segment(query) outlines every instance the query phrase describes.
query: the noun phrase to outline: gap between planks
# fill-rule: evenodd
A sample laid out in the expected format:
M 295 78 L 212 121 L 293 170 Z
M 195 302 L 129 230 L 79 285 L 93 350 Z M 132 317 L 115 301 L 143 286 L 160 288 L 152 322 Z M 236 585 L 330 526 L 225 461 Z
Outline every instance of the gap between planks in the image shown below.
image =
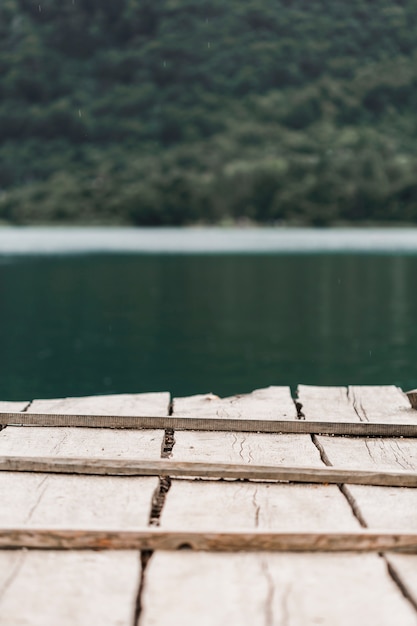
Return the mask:
M 339 469 L 331 466 L 323 468 L 273 466 L 219 463 L 138 460 L 134 459 L 95 459 L 66 457 L 33 457 L 1 456 L 0 461 L 0 471 L 116 476 L 152 476 L 209 479 L 215 478 L 220 479 L 309 483 L 328 484 L 349 484 L 417 488 L 417 471 L 383 471 L 352 469 Z

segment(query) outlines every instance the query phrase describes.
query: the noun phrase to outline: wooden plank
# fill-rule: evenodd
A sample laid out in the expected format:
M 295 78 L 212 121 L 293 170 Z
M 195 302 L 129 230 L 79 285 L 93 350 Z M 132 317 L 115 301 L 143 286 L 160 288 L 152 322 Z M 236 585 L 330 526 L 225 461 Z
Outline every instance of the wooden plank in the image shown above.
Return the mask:
M 317 624 L 324 626 L 346 626 L 361 624 L 416 626 L 415 613 L 387 576 L 385 564 L 374 555 L 338 554 L 318 554 L 309 557 L 303 554 L 265 554 L 257 555 L 241 553 L 228 555 L 187 552 L 156 553 L 151 560 L 145 575 L 145 582 L 140 626 L 190 626 L 196 624 L 203 626 L 214 626 L 232 624 L 238 626 L 252 626 L 257 624 L 303 626 Z
M 71 427 L 97 429 L 105 428 L 120 429 L 124 428 L 135 429 L 164 429 L 235 432 L 283 433 L 294 434 L 327 434 L 357 436 L 404 437 L 417 437 L 417 423 L 393 422 L 355 422 L 310 421 L 292 420 L 268 420 L 252 418 L 247 419 L 169 416 L 170 417 L 132 415 L 128 416 L 114 415 L 94 415 L 43 413 L 31 414 L 27 413 L 0 413 L 0 421 L 3 426 L 55 428 Z
M 115 553 L 107 552 L 77 551 L 59 552 L 53 551 L 1 550 L 0 555 L 0 623 L 5 626 L 82 626 L 97 624 L 101 626 L 126 626 L 134 623 L 134 619 L 137 589 L 140 576 L 140 560 L 136 551 L 128 551 Z
M 30 413 L 57 413 L 67 415 L 80 412 L 86 412 L 89 416 L 98 415 L 135 415 L 136 413 L 147 415 L 163 416 L 167 415 L 170 402 L 170 394 L 167 392 L 159 393 L 121 394 L 95 396 L 75 397 L 60 399 L 34 400 L 31 404 L 27 412 Z
M 151 508 L 152 497 L 158 485 L 158 479 L 149 477 L 108 477 L 29 473 L 1 472 L 0 477 L 0 526 L 25 526 L 29 528 L 39 526 L 66 527 L 127 528 L 142 528 L 147 526 Z
M 397 471 L 375 471 L 351 469 L 273 466 L 236 464 L 166 461 L 152 461 L 132 459 L 101 459 L 50 457 L 0 457 L 0 471 L 15 472 L 33 472 L 109 476 L 159 476 L 208 479 L 212 478 L 260 481 L 313 483 L 322 484 L 350 484 L 401 487 L 417 487 L 417 472 Z
M 361 421 L 380 422 L 380 421 L 393 423 L 408 422 L 417 423 L 417 416 L 411 407 L 410 401 L 401 389 L 395 386 L 350 386 L 348 389 L 348 395 L 353 407 Z
M 417 470 L 417 439 L 378 439 L 326 437 L 317 436 L 316 441 L 328 464 L 347 467 L 360 467 L 371 470 Z M 370 487 L 350 485 L 345 487 L 345 493 L 350 500 L 363 524 L 372 528 L 398 528 L 417 529 L 417 493 L 413 489 L 386 487 Z M 407 404 L 401 391 L 394 387 L 383 388 L 355 387 L 345 393 L 349 400 L 340 410 L 341 419 L 346 420 L 348 415 L 354 413 L 357 420 L 364 419 L 371 423 L 382 418 L 392 420 L 403 419 L 406 412 L 416 422 L 417 415 Z M 417 557 L 413 556 L 410 560 L 393 559 L 388 554 L 387 561 L 394 576 L 405 589 L 417 607 L 417 581 L 415 577 L 410 579 L 410 562 L 417 570 Z M 315 389 L 313 394 L 310 388 L 302 387 L 299 391 L 299 399 L 303 406 L 303 412 L 308 416 L 315 417 L 318 409 L 314 407 L 314 398 L 320 397 L 320 406 L 326 403 L 326 390 Z
M 298 398 L 304 418 L 308 421 L 327 421 L 331 418 L 334 422 L 349 422 L 356 423 L 358 420 L 358 416 L 354 409 L 349 397 L 347 388 L 343 387 L 318 387 L 312 386 L 298 385 Z
M 365 555 L 363 560 L 353 554 L 328 559 L 326 555 L 272 554 L 223 555 L 199 554 L 197 559 L 190 553 L 164 555 L 159 553 L 152 558 L 145 575 L 141 626 L 176 623 L 189 624 L 193 623 L 216 624 L 222 623 L 253 624 L 262 620 L 269 624 L 290 622 L 301 626 L 308 623 L 341 624 L 361 623 L 365 614 L 369 623 L 392 624 L 394 616 L 405 624 L 415 624 L 415 615 L 397 587 L 387 574 L 385 565 L 377 555 Z M 319 532 L 328 525 L 334 531 L 349 528 L 353 532 L 359 525 L 339 490 L 332 486 L 274 485 L 215 483 L 207 491 L 207 484 L 173 481 L 160 521 L 163 529 L 186 521 L 193 528 L 245 526 L 254 529 L 299 529 Z M 193 461 L 212 459 L 250 464 L 260 463 L 322 466 L 319 452 L 308 435 L 266 435 L 229 433 L 175 432 L 175 444 L 172 451 L 172 460 Z M 175 610 L 166 612 L 164 603 L 155 604 L 155 597 L 163 585 L 165 598 L 175 599 Z M 184 413 L 187 407 L 174 401 L 174 409 Z M 191 560 L 196 564 L 187 576 L 187 567 Z M 384 597 L 383 603 L 368 600 Z M 215 567 L 211 567 L 215 556 Z
M 33 529 L 0 527 L 0 548 L 14 548 L 68 550 L 144 550 L 180 550 L 189 549 L 201 551 L 232 552 L 240 551 L 269 552 L 372 552 L 389 551 L 411 553 L 417 552 L 417 532 L 387 531 L 374 532 L 367 530 L 340 532 L 329 531 L 315 532 L 273 531 L 259 530 L 180 530 L 152 528 L 137 531 L 121 529 L 116 530 L 94 529 L 63 529 L 38 527 Z
M 324 555 L 299 555 L 286 553 L 282 555 L 264 554 L 244 555 L 247 573 L 239 566 L 233 576 L 229 568 L 235 556 L 198 554 L 198 566 L 187 575 L 181 567 L 194 557 L 188 553 L 164 555 L 157 553 L 146 570 L 141 626 L 175 623 L 196 623 L 211 624 L 226 623 L 249 624 L 258 623 L 261 615 L 268 623 L 299 623 L 350 624 L 366 615 L 370 623 L 391 624 L 393 620 L 386 617 L 395 605 L 394 615 L 404 623 L 415 623 L 415 616 L 399 590 L 387 574 L 385 566 L 377 555 L 367 555 L 362 563 L 355 554 L 330 560 Z M 162 529 L 177 527 L 186 522 L 189 529 L 208 527 L 229 528 L 234 522 L 242 528 L 268 532 L 287 528 L 318 532 L 328 526 L 334 531 L 344 529 L 357 529 L 359 525 L 339 490 L 332 486 L 274 485 L 215 483 L 210 485 L 173 480 L 160 521 Z M 237 433 L 175 432 L 175 444 L 172 451 L 172 460 L 191 461 L 216 459 L 249 464 L 259 463 L 322 466 L 318 450 L 307 435 L 264 435 Z M 162 584 L 167 597 L 173 598 L 176 593 L 174 613 L 167 614 L 162 605 L 155 604 L 155 594 Z M 286 598 L 289 589 L 297 589 L 297 597 L 309 599 L 298 615 L 296 607 L 289 609 Z M 174 401 L 174 410 L 185 412 L 187 407 Z M 384 597 L 383 603 L 368 603 L 370 597 Z M 211 568 L 212 556 L 217 556 L 215 568 Z M 247 608 L 248 603 L 255 608 L 253 616 Z M 356 606 L 367 607 L 367 612 L 357 611 Z M 318 592 L 317 587 L 325 592 L 325 601 Z M 390 601 L 387 607 L 382 606 L 389 596 Z M 160 562 L 166 574 L 161 575 Z M 352 599 L 345 604 L 346 596 Z
M 104 623 L 110 626 L 133 623 L 139 579 L 139 555 L 136 550 L 107 554 L 105 559 L 98 553 L 87 550 L 72 559 L 62 552 L 27 553 L 22 567 L 18 566 L 3 585 L 2 618 L 5 604 L 11 614 L 6 626 L 68 624 Z M 158 483 L 156 478 L 126 478 L 40 474 L 20 474 L 3 472 L 0 476 L 0 489 L 2 504 L 0 511 L 1 523 L 12 525 L 22 524 L 28 534 L 37 525 L 50 525 L 56 529 L 65 526 L 123 529 L 147 527 L 153 493 Z M 163 431 L 138 432 L 65 428 L 7 427 L 0 434 L 0 454 L 8 454 L 75 457 L 81 454 L 92 458 L 119 457 L 159 458 L 163 439 Z M 139 395 L 40 401 L 33 402 L 27 412 L 41 410 L 46 413 L 58 410 L 63 414 L 81 410 L 85 413 L 128 413 L 144 410 L 162 414 L 168 412 L 169 394 Z M 39 609 L 34 618 L 27 598 L 36 597 L 45 599 L 46 595 L 54 600 L 42 603 L 33 601 Z M 2 551 L 0 555 L 0 563 L 10 563 L 11 553 Z M 86 588 L 80 593 L 75 579 Z
M 323 528 L 353 530 L 359 527 L 348 505 L 335 486 L 251 483 L 182 481 L 174 480 L 166 499 L 160 522 L 161 528 L 172 529 L 211 529 L 218 530 L 238 528 L 312 531 Z
M 130 430 L 96 429 L 68 427 L 48 428 L 7 426 L 0 434 L 0 455 L 39 456 L 60 456 L 67 457 L 84 455 L 92 459 L 108 457 L 154 459 L 160 458 L 163 435 L 162 430 Z M 166 393 L 158 394 L 123 394 L 111 396 L 97 396 L 81 398 L 72 398 L 53 400 L 35 400 L 24 415 L 29 417 L 40 410 L 46 414 L 54 414 L 57 410 L 64 416 L 79 410 L 92 415 L 110 415 L 115 412 L 121 416 L 143 411 L 151 411 L 156 415 L 168 415 L 170 396 Z
M 240 483 L 236 484 L 213 482 L 209 484 L 192 481 L 174 481 L 166 499 L 160 522 L 162 528 L 181 528 L 185 523 L 187 528 L 273 528 L 279 530 L 287 530 L 298 524 L 304 525 L 304 530 L 314 530 L 329 523 L 329 528 L 333 528 L 343 520 L 344 528 L 356 528 L 357 523 L 336 487 L 332 486 L 311 487 L 300 485 Z M 289 453 L 289 446 L 283 444 L 284 436 L 275 435 L 271 437 L 252 433 L 248 435 L 215 433 L 209 438 L 206 433 L 184 433 L 176 431 L 171 461 L 194 461 L 202 451 L 211 460 L 222 458 L 226 461 L 238 461 L 250 464 L 261 462 L 278 465 Z M 271 418 L 281 411 L 274 391 L 271 409 L 267 410 L 263 393 L 254 392 L 248 396 L 222 399 L 216 398 L 217 411 L 221 413 L 223 402 L 225 414 L 232 408 L 244 419 L 260 410 Z M 187 399 L 173 400 L 173 411 L 179 410 L 186 415 L 192 413 L 199 416 L 207 411 L 204 396 L 198 396 Z M 301 450 L 305 451 L 308 461 L 320 466 L 321 462 L 318 452 L 309 438 L 305 438 Z M 284 401 L 290 393 L 279 388 L 279 396 L 284 395 Z M 328 514 L 330 500 L 332 505 L 332 514 Z M 309 525 L 305 525 L 306 518 Z
M 173 402 L 173 414 L 187 417 L 197 416 L 209 418 L 236 419 L 240 418 L 266 420 L 297 419 L 297 412 L 288 387 L 269 386 L 271 387 L 256 390 L 251 393 L 224 398 L 211 394 L 196 395 L 184 398 L 175 398 Z
M 0 401 L 0 412 L 19 412 L 23 411 L 28 407 L 30 403 L 26 401 L 21 402 L 5 401 Z
M 408 397 L 396 386 L 367 386 L 333 387 L 321 387 L 298 385 L 298 398 L 302 406 L 302 411 L 306 420 L 311 421 L 328 421 L 330 417 L 332 421 L 346 422 L 401 423 L 417 424 L 417 415 L 412 409 Z

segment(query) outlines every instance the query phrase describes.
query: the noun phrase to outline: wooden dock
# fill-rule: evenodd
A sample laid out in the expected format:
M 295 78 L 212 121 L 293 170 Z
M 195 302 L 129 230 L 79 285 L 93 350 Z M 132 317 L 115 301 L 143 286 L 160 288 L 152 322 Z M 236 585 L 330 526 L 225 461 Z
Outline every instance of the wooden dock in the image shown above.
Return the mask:
M 408 396 L 396 387 L 312 387 L 300 385 L 296 402 L 287 387 L 272 387 L 224 399 L 211 394 L 172 399 L 169 392 L 0 403 L 0 626 L 258 626 L 355 625 L 417 626 L 417 410 L 417 392 Z

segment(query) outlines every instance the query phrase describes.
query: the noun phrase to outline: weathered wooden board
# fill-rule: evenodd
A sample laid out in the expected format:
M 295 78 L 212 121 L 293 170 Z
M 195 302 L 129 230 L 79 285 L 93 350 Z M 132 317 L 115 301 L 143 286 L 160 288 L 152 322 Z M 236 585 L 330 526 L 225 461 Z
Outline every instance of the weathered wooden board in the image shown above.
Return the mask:
M 417 624 L 414 613 L 386 572 L 386 568 L 378 556 L 366 556 L 364 562 L 354 555 L 331 558 L 321 555 L 282 554 L 278 559 L 272 554 L 221 555 L 203 554 L 157 554 L 152 559 L 145 576 L 144 603 L 141 626 L 164 624 L 255 624 L 261 621 L 267 624 L 340 624 L 363 623 L 365 618 L 367 623 L 391 624 L 394 616 L 405 624 Z M 243 528 L 285 530 L 357 529 L 359 525 L 345 499 L 335 486 L 318 486 L 215 482 L 207 483 L 174 480 L 167 495 L 160 522 L 162 529 L 186 527 L 190 529 L 217 528 Z M 172 459 L 184 461 L 220 460 L 230 462 L 323 466 L 318 452 L 309 435 L 265 435 L 234 433 L 196 433 L 176 431 Z M 174 402 L 174 411 L 199 415 L 197 403 L 184 400 Z M 155 601 L 162 587 L 164 592 L 162 601 Z M 258 410 L 251 402 L 250 413 L 255 416 Z M 207 410 L 204 399 L 199 397 L 203 412 Z M 245 407 L 239 407 L 240 415 L 246 418 Z M 170 605 L 175 601 L 175 608 L 168 611 L 167 597 Z M 221 411 L 221 400 L 217 399 L 217 411 Z M 383 596 L 383 603 L 376 601 Z
M 413 423 L 417 423 L 417 418 L 416 414 L 411 407 L 410 401 L 400 388 L 393 386 L 348 386 L 348 395 L 353 407 L 361 421 L 371 421 L 369 422 L 388 421 L 393 423 L 410 421 Z
M 268 420 L 289 419 L 297 419 L 297 412 L 288 387 L 280 387 L 273 386 L 256 390 L 251 393 L 238 395 L 227 398 L 221 398 L 212 394 L 197 395 L 185 398 L 175 398 L 173 402 L 174 415 L 208 417 L 258 419 Z
M 382 439 L 348 438 L 317 436 L 316 441 L 323 453 L 323 457 L 328 464 L 346 468 L 359 466 L 365 469 L 388 470 L 402 469 L 417 470 L 417 440 L 409 439 Z M 371 528 L 399 528 L 411 530 L 417 528 L 417 491 L 409 488 L 373 487 L 350 485 L 344 488 L 363 524 Z M 346 392 L 349 402 L 342 401 L 337 413 L 343 421 L 354 414 L 358 420 L 376 421 L 380 419 L 401 420 L 408 419 L 417 422 L 417 413 L 409 408 L 407 397 L 395 387 L 355 387 Z M 411 556 L 405 559 L 387 555 L 387 560 L 402 585 L 409 590 L 409 594 L 417 605 L 417 577 L 410 578 L 410 570 L 414 567 L 417 571 L 417 556 Z M 302 404 L 306 418 L 316 419 L 318 407 L 326 403 L 327 389 L 303 387 L 299 388 L 299 399 Z M 342 389 L 339 397 L 344 396 Z
M 59 428 L 17 427 L 9 426 L 0 432 L 0 455 L 39 456 L 85 456 L 89 458 L 132 458 L 159 459 L 163 440 L 163 430 L 136 430 L 96 429 L 65 427 Z M 168 393 L 155 393 L 151 394 L 125 394 L 109 396 L 97 396 L 81 398 L 71 398 L 52 400 L 36 400 L 32 402 L 27 412 L 32 414 L 36 412 L 70 414 L 78 411 L 93 415 L 107 414 L 130 415 L 143 412 L 161 416 L 168 415 L 170 397 Z
M 149 416 L 139 416 L 101 415 L 42 413 L 0 413 L 0 421 L 2 426 L 50 427 L 82 427 L 91 429 L 106 428 L 150 430 L 151 429 L 164 429 L 233 432 L 244 432 L 276 434 L 320 434 L 344 436 L 407 437 L 417 438 L 417 423 L 366 422 L 308 421 L 301 419 L 268 420 L 251 418 L 243 419 L 211 417 Z
M 158 479 L 150 477 L 108 477 L 29 473 L 2 472 L 0 476 L 0 526 L 14 526 L 66 528 L 86 528 L 137 529 L 147 527 L 153 494 L 158 485 Z
M 334 468 L 329 466 L 321 467 L 291 467 L 279 465 L 267 465 L 197 462 L 181 462 L 169 460 L 111 459 L 97 459 L 62 457 L 36 457 L 0 456 L 0 472 L 36 472 L 56 474 L 71 474 L 105 476 L 148 476 L 210 479 L 214 478 L 221 479 L 282 482 L 289 482 L 327 484 L 349 484 L 417 488 L 417 471 L 396 470 L 392 471 L 345 469 Z
M 252 626 L 257 624 L 302 626 L 317 624 L 324 626 L 350 626 L 354 624 L 366 624 L 415 626 L 417 622 L 416 614 L 387 575 L 384 561 L 373 555 L 337 555 L 269 554 L 212 554 L 181 552 L 177 553 L 158 553 L 152 557 L 146 573 L 140 626 L 186 626 L 198 624 L 202 626 Z
M 172 459 L 178 461 L 197 461 L 285 465 L 298 466 L 301 462 L 313 466 L 321 467 L 320 456 L 307 435 L 288 435 L 232 432 L 222 433 L 214 432 L 176 431 Z M 199 417 L 210 416 L 238 417 L 246 419 L 261 417 L 268 419 L 297 419 L 297 412 L 288 387 L 271 387 L 248 394 L 222 399 L 211 394 L 193 396 L 189 398 L 176 398 L 173 402 L 174 414 Z
M 172 451 L 172 459 L 177 461 L 245 463 L 250 464 L 266 464 L 283 465 L 296 467 L 302 463 L 314 467 L 322 467 L 318 450 L 312 445 L 310 437 L 305 435 L 291 434 L 286 435 L 274 434 L 227 432 L 221 433 L 215 432 L 175 431 L 175 444 Z
M 174 480 L 167 496 L 160 523 L 162 529 L 221 530 L 234 529 L 263 529 L 304 531 L 325 530 L 353 530 L 359 528 L 348 504 L 342 496 L 336 486 L 285 484 L 241 483 L 212 481 L 203 483 L 199 481 Z
M 140 576 L 140 561 L 138 551 L 116 552 L 59 552 L 51 551 L 1 550 L 0 555 L 0 626 L 131 626 L 134 622 L 136 599 Z
M 28 407 L 30 403 L 28 402 L 20 402 L 4 401 L 0 401 L 0 412 L 19 412 L 24 410 Z
M 387 551 L 391 553 L 410 554 L 417 554 L 417 532 L 375 531 L 364 529 L 344 532 L 328 530 L 305 532 L 283 531 L 259 529 L 247 530 L 165 530 L 152 526 L 143 530 L 62 529 L 40 528 L 0 528 L 0 547 L 10 549 L 20 548 L 53 550 L 120 550 L 133 549 L 149 551 L 158 550 L 174 551 L 188 549 L 200 551 L 233 553 L 239 551 L 260 553 L 261 552 L 311 553 L 342 552 L 364 553 Z
M 301 410 L 307 420 L 312 421 L 327 421 L 354 422 L 361 421 L 365 422 L 416 423 L 417 419 L 416 414 L 413 410 L 407 397 L 397 386 L 379 386 L 319 387 L 299 385 L 298 390 L 298 398 L 302 406 Z
M 56 552 L 38 554 L 32 552 L 25 554 L 22 564 L 11 570 L 17 553 L 0 552 L 0 567 L 4 581 L 0 597 L 0 623 L 9 626 L 70 624 L 74 626 L 97 623 L 113 626 L 132 624 L 139 585 L 139 553 L 134 551 L 103 554 L 87 551 L 75 556 Z M 10 525 L 67 527 L 71 524 L 76 527 L 90 527 L 135 528 L 146 527 L 150 512 L 152 496 L 158 482 L 156 478 L 129 478 L 5 473 L 0 476 L 1 523 Z M 67 456 L 110 457 L 141 457 L 153 459 L 160 458 L 164 431 L 123 431 L 64 428 L 8 427 L 0 432 L 0 454 Z M 83 413 L 120 414 L 149 411 L 163 415 L 168 413 L 169 394 L 139 394 L 135 395 L 40 401 L 33 402 L 27 411 L 72 413 L 80 409 Z M 11 618 L 2 622 L 4 614 Z

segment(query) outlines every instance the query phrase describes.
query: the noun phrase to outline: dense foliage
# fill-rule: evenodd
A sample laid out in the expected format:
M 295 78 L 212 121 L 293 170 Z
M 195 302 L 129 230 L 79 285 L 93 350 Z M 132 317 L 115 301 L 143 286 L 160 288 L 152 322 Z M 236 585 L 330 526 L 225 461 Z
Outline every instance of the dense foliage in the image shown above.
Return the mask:
M 249 219 L 264 222 L 323 224 L 350 221 L 417 221 L 417 0 L 175 0 L 0 0 L 0 220 L 18 224 L 48 222 L 117 223 L 151 225 Z

